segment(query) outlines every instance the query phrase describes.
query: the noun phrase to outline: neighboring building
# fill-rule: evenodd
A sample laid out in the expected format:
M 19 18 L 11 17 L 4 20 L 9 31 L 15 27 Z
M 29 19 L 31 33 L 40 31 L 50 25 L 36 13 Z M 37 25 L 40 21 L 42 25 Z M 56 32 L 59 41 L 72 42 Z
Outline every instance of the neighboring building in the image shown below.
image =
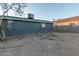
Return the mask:
M 34 19 L 24 18 L 18 17 L 8 16 L 4 16 L 2 24 L 3 24 L 4 32 L 5 32 L 5 36 L 8 37 L 8 36 L 11 37 L 9 36 L 23 35 L 30 34 L 37 33 L 41 32 L 42 33 L 52 32 L 53 30 L 53 23 L 49 21 L 42 20 Z M 1 17 L 1 16 L 0 15 L 0 17 Z
M 79 32 L 79 16 L 74 16 L 76 17 L 73 17 L 62 19 L 57 20 L 53 22 L 54 24 L 54 30 L 64 32 Z
M 54 21 L 54 25 L 58 26 L 62 26 L 71 25 L 79 25 L 79 16 L 74 16 L 76 17 L 64 18 L 66 19 L 61 19 Z

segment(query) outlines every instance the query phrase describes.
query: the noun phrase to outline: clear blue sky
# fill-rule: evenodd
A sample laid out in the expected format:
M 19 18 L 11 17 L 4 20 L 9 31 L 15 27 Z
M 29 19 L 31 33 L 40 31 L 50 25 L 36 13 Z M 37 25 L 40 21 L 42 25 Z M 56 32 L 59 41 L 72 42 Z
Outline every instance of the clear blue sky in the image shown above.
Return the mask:
M 65 4 L 63 3 L 29 3 L 28 5 L 27 3 L 26 14 L 28 13 L 32 13 L 35 14 L 35 18 L 43 20 L 48 20 L 57 19 L 64 18 L 68 17 L 79 16 L 79 4 L 77 3 L 68 3 L 70 4 L 66 3 Z

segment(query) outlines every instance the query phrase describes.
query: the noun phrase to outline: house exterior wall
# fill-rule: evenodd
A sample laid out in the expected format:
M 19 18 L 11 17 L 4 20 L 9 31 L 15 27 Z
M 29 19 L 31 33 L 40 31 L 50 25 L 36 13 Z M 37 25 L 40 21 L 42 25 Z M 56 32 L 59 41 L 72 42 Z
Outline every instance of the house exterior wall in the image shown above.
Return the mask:
M 75 16 L 77 17 L 73 17 L 62 19 L 57 20 L 53 23 L 57 26 L 67 26 L 72 24 L 77 25 L 79 25 L 79 16 Z
M 30 22 L 26 21 L 15 21 L 14 19 L 13 24 L 13 30 L 7 30 L 7 21 L 9 20 L 3 20 L 3 25 L 5 33 L 6 36 L 10 36 L 23 35 L 35 33 L 39 33 L 39 32 L 43 33 L 52 32 L 53 31 L 53 27 L 52 23 L 45 23 L 43 24 L 46 24 L 44 29 L 43 27 L 42 29 L 41 25 L 42 23 L 40 22 L 32 22 L 28 21 Z

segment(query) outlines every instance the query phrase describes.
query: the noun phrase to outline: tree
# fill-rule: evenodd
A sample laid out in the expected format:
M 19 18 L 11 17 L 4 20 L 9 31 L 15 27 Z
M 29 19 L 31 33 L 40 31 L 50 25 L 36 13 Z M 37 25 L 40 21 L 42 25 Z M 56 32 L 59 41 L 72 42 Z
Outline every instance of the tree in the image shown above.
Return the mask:
M 24 10 L 27 6 L 27 4 L 25 3 L 0 3 L 0 6 L 3 12 L 2 17 L 0 19 L 0 26 L 2 29 L 2 22 L 5 15 L 6 13 L 8 15 L 9 10 L 11 10 L 15 12 L 15 15 L 19 15 L 22 16 L 23 15 L 25 10 Z M 3 36 L 2 40 L 4 40 L 5 36 L 4 29 L 3 28 L 1 32 L 2 34 L 2 38 Z

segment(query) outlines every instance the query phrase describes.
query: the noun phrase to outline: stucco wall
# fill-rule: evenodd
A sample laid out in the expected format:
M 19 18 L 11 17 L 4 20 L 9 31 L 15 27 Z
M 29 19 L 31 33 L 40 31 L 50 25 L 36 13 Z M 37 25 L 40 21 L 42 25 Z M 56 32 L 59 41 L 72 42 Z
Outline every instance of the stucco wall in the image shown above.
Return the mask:
M 79 16 L 74 16 L 76 17 L 72 17 L 61 19 L 54 21 L 54 24 L 58 26 L 66 26 L 71 24 L 72 23 L 75 25 L 79 25 Z

